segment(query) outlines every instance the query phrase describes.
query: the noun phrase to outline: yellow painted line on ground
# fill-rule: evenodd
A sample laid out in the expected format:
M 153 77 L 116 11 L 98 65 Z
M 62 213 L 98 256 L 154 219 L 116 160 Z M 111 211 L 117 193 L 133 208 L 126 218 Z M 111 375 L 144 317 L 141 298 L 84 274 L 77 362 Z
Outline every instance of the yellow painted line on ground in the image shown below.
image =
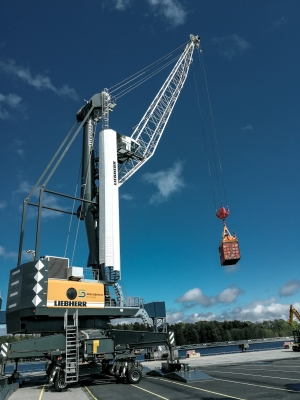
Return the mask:
M 135 385 L 131 385 L 131 387 L 134 387 L 149 393 L 155 396 L 165 400 L 169 400 L 169 399 L 159 395 L 155 393 L 140 387 Z
M 41 400 L 42 398 L 45 387 L 44 385 L 42 389 L 38 400 Z
M 266 388 L 275 390 L 284 391 L 295 393 L 299 393 L 299 391 L 295 391 L 287 389 L 276 388 L 268 386 L 262 385 L 253 384 L 242 382 L 240 382 L 229 380 L 217 378 L 213 378 L 216 380 L 232 383 L 235 383 L 241 385 L 253 386 L 255 387 Z
M 86 386 L 84 386 L 86 390 L 87 390 L 90 395 L 94 400 L 98 400 L 91 392 Z
M 216 392 L 207 390 L 205 389 L 200 388 L 185 384 L 177 382 L 172 381 L 167 379 L 157 378 L 160 380 L 171 383 L 182 386 L 205 392 L 218 395 L 227 397 L 231 399 L 240 400 L 244 400 L 246 399 L 239 398 L 229 395 L 228 395 L 221 393 Z

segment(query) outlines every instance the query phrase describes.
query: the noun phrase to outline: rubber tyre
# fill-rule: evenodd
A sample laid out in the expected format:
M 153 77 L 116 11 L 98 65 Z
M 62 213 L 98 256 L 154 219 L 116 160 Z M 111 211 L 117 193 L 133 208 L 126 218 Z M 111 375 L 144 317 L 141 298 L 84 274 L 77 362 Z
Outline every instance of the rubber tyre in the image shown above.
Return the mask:
M 135 384 L 139 383 L 142 378 L 142 374 L 141 370 L 135 367 L 133 367 L 127 371 L 127 380 L 128 380 L 130 384 Z
M 56 378 L 55 376 L 54 385 L 55 389 L 57 392 L 61 392 L 63 390 L 67 388 L 67 382 L 66 384 L 64 375 L 60 374 L 57 374 Z

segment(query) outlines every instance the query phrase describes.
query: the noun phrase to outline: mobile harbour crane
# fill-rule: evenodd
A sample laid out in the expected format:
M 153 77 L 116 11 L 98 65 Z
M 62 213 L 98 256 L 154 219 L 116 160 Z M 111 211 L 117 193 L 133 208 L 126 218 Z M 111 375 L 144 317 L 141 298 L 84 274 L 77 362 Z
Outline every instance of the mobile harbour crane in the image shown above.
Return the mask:
M 17 364 L 20 358 L 46 357 L 49 361 L 47 375 L 58 391 L 64 389 L 69 383 L 76 382 L 83 376 L 98 373 L 102 373 L 134 383 L 140 382 L 142 369 L 133 351 L 143 347 L 169 345 L 172 360 L 174 337 L 172 333 L 120 331 L 107 328 L 111 319 L 147 315 L 140 298 L 126 299 L 118 282 L 121 276 L 119 232 L 119 197 L 118 188 L 144 164 L 154 153 L 186 79 L 192 59 L 193 50 L 201 44 L 198 36 L 190 35 L 190 39 L 167 79 L 130 137 L 119 134 L 108 126 L 109 113 L 116 105 L 106 89 L 95 95 L 77 112 L 75 124 L 28 196 L 24 201 L 17 268 L 10 271 L 6 313 L 7 332 L 12 334 L 25 333 L 40 333 L 40 338 L 22 342 L 1 344 L 0 353 L 0 376 L 4 375 L 7 360 L 15 361 L 16 367 L 11 380 L 18 379 Z M 76 215 L 85 223 L 89 252 L 87 264 L 91 268 L 93 279 L 84 279 L 83 268 L 70 266 L 67 258 L 49 256 L 39 257 L 39 250 L 42 210 L 48 207 L 43 202 L 44 192 L 75 199 L 80 202 Z M 81 196 L 77 198 L 48 190 L 47 184 L 82 127 L 83 131 L 81 185 Z M 34 261 L 22 264 L 22 255 L 27 205 L 38 206 L 35 248 L 33 252 Z M 95 149 L 95 128 L 102 119 L 102 129 L 99 134 L 99 150 Z M 39 186 L 40 192 L 38 205 L 31 203 L 30 198 Z M 115 293 L 115 299 L 111 293 L 111 288 Z

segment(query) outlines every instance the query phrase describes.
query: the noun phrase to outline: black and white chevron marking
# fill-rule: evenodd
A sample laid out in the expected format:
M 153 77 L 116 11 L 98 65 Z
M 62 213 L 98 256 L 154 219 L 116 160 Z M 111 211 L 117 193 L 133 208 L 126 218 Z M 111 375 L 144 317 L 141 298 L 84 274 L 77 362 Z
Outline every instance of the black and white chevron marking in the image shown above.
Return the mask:
M 2 343 L 0 347 L 0 353 L 2 357 L 6 357 L 7 355 L 7 354 L 9 347 L 9 343 Z
M 174 331 L 173 333 L 172 331 L 168 333 L 169 341 L 170 344 L 173 345 L 175 344 L 175 336 Z

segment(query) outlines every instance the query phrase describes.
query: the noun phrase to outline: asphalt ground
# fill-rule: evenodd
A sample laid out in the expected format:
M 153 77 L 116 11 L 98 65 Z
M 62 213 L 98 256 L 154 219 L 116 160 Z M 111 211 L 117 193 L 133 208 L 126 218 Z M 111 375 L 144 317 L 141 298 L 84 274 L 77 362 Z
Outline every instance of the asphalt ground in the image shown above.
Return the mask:
M 169 380 L 164 377 L 156 377 L 144 375 L 139 384 L 133 385 L 126 383 L 119 383 L 112 379 L 88 379 L 70 387 L 65 391 L 58 393 L 45 383 L 45 377 L 39 376 L 31 376 L 20 389 L 11 396 L 9 400 L 54 400 L 77 399 L 110 400 L 133 399 L 152 400 L 159 399 L 172 400 L 195 399 L 201 400 L 234 399 L 244 400 L 277 399 L 300 399 L 300 354 L 289 351 L 276 351 L 233 355 L 204 357 L 196 360 L 182 360 L 189 363 L 191 368 L 198 368 L 212 378 L 198 381 L 191 381 L 187 383 Z M 158 362 L 145 363 L 150 369 L 159 364 Z

